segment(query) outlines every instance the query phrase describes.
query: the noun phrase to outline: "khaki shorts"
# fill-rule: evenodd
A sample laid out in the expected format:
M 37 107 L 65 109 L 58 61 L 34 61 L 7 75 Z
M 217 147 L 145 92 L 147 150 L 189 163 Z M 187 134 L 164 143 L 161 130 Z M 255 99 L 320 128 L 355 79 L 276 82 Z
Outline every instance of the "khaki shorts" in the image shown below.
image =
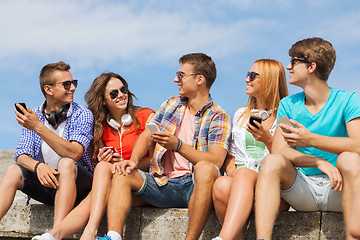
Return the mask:
M 342 207 L 341 203 L 342 197 L 342 192 L 331 189 L 329 177 L 325 174 L 316 175 L 312 175 L 306 176 L 301 171 L 297 170 L 297 174 L 295 182 L 290 189 L 281 191 L 281 197 L 287 202 L 291 205 L 291 207 L 298 211 L 327 211 L 342 212 Z

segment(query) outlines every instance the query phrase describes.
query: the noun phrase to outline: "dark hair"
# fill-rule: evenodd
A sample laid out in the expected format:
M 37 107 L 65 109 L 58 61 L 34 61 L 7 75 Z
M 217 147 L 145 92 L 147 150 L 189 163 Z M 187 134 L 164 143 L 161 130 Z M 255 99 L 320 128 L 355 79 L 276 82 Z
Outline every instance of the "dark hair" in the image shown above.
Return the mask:
M 46 93 L 44 89 L 44 86 L 48 84 L 54 83 L 55 81 L 53 78 L 53 73 L 56 71 L 69 71 L 71 67 L 70 66 L 70 65 L 62 61 L 59 62 L 53 63 L 51 63 L 46 65 L 42 68 L 40 72 L 39 79 L 41 90 L 44 96 L 46 96 Z
M 98 76 L 93 82 L 90 88 L 85 95 L 85 100 L 87 103 L 88 107 L 94 115 L 94 131 L 92 143 L 92 161 L 93 167 L 98 163 L 97 156 L 99 152 L 100 141 L 103 134 L 103 126 L 106 122 L 106 118 L 109 113 L 108 108 L 104 105 L 105 99 L 104 100 L 105 89 L 107 85 L 111 78 L 116 78 L 120 80 L 123 84 L 123 85 L 128 87 L 126 80 L 119 75 L 111 72 L 107 73 L 104 73 Z M 128 102 L 127 106 L 126 111 L 132 118 L 136 131 L 138 131 L 140 124 L 136 115 L 136 112 L 141 108 L 133 105 L 133 98 L 137 98 L 129 89 L 128 96 Z
M 206 86 L 210 89 L 216 78 L 216 68 L 215 64 L 211 58 L 212 57 L 210 57 L 203 53 L 191 53 L 189 54 L 183 55 L 179 60 L 179 64 L 183 64 L 187 63 L 193 65 L 194 71 L 195 73 L 199 73 L 205 77 L 206 81 Z
M 314 73 L 315 73 L 317 77 L 324 81 L 328 80 L 330 74 L 335 64 L 336 58 L 336 53 L 334 48 L 331 43 L 327 41 L 317 37 L 312 37 L 314 38 L 309 38 L 299 41 L 292 45 L 289 51 L 289 56 L 294 57 L 307 59 L 310 63 L 312 62 L 316 63 L 316 68 Z

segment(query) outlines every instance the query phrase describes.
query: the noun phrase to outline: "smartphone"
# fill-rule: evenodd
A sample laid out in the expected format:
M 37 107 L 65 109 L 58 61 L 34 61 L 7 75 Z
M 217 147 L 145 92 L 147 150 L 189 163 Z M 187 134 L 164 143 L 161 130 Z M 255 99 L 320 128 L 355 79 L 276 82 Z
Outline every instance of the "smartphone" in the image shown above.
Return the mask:
M 111 149 L 112 153 L 115 153 L 116 151 L 114 147 L 110 146 L 111 147 L 105 147 L 106 151 L 107 149 Z
M 18 112 L 22 114 L 24 114 L 23 111 L 21 111 L 19 107 L 18 108 L 15 103 L 15 106 L 15 107 Z M 26 109 L 26 104 L 24 103 L 16 103 L 19 104 Z
M 160 131 L 158 127 L 155 123 L 151 122 L 149 123 L 146 124 L 146 125 L 149 129 L 151 132 L 151 133 L 155 132 Z
M 250 118 L 249 123 L 253 126 L 257 128 L 260 128 L 253 122 L 255 121 L 259 122 L 261 125 L 262 121 L 262 118 L 257 116 L 251 115 Z
M 282 124 L 287 125 L 293 127 L 295 126 L 292 124 L 287 116 L 283 116 L 283 117 L 277 120 L 278 124 Z M 287 130 L 282 128 L 282 129 L 285 133 L 289 133 L 291 132 Z

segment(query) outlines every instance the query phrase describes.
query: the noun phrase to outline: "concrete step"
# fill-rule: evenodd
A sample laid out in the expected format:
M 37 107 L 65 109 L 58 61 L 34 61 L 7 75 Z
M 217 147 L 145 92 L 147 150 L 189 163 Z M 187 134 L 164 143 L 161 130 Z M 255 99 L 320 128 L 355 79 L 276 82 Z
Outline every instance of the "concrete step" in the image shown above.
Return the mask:
M 188 221 L 188 210 L 176 208 L 171 209 L 149 208 L 134 208 L 130 213 L 125 225 L 124 232 L 124 240 L 159 239 L 184 239 L 186 233 Z M 333 240 L 345 239 L 342 215 L 341 213 L 323 212 L 300 212 L 291 211 L 280 213 L 275 225 L 273 239 L 335 239 Z M 14 204 L 0 222 L 0 239 L 28 239 L 35 235 L 44 233 L 51 229 L 53 221 L 53 207 L 46 206 L 35 201 L 31 201 L 29 206 L 25 206 L 26 200 L 26 196 L 18 191 Z M 221 227 L 213 210 L 206 226 L 200 238 L 202 240 L 208 240 L 218 235 Z M 13 159 L 14 151 L 0 151 L 0 179 L 2 178 L 7 166 L 13 163 Z M 255 228 L 254 215 L 252 214 L 244 228 L 245 239 L 255 239 Z M 106 219 L 104 218 L 99 229 L 100 234 L 105 233 L 107 228 Z M 80 233 L 68 237 L 68 239 L 79 239 Z
M 188 220 L 188 210 L 176 208 L 169 209 L 151 208 L 134 208 L 130 213 L 124 229 L 124 240 L 157 239 L 184 239 L 187 230 Z M 333 240 L 345 239 L 343 227 L 342 213 L 320 212 L 296 212 L 292 211 L 280 213 L 274 229 L 274 239 L 335 239 Z M 35 235 L 43 233 L 51 229 L 53 220 L 53 208 L 40 204 L 32 204 L 29 206 L 15 204 L 0 222 L 0 237 L 13 238 L 30 238 Z M 212 212 L 200 239 L 204 240 L 208 240 L 218 235 L 221 227 L 214 212 Z M 256 239 L 255 231 L 254 216 L 252 213 L 244 229 L 245 233 L 245 239 Z M 99 229 L 99 235 L 106 233 L 106 219 L 104 218 Z M 70 236 L 68 239 L 78 239 L 81 233 Z

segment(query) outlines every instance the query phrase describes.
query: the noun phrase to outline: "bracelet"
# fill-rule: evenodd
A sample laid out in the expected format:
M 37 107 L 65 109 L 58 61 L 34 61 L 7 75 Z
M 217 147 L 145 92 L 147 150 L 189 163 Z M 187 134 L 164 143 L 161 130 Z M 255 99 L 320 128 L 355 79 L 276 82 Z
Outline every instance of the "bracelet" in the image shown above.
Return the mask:
M 178 138 L 178 143 L 176 149 L 172 150 L 175 152 L 179 152 L 182 146 L 182 140 Z
M 44 162 L 39 161 L 35 164 L 34 169 L 35 174 L 37 171 L 38 166 L 42 163 Z

